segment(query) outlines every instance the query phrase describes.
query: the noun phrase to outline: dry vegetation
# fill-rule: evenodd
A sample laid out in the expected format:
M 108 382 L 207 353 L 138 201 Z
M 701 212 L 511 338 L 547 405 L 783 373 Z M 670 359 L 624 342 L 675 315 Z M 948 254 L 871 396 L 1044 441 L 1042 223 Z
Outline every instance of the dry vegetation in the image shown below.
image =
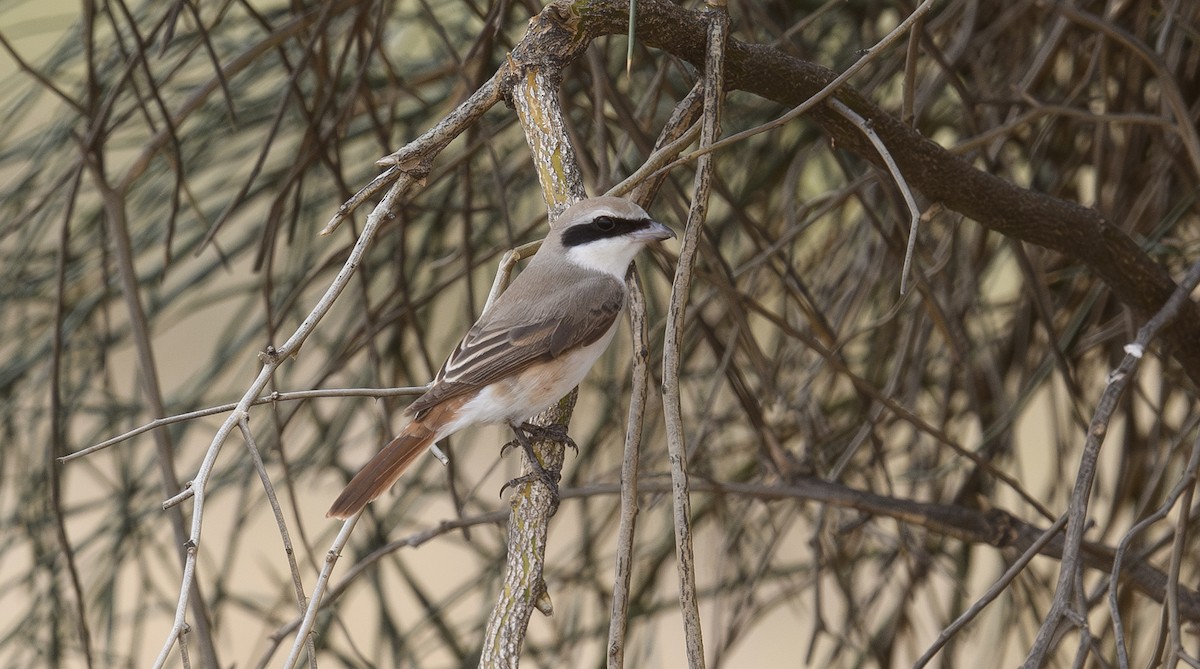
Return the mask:
M 1134 368 L 1125 351 L 1200 256 L 1196 198 L 1200 184 L 1200 5 L 1193 2 L 940 2 L 893 46 L 866 52 L 914 10 L 914 3 L 731 1 L 732 40 L 728 55 L 724 137 L 770 122 L 815 93 L 838 72 L 864 64 L 836 96 L 865 119 L 892 151 L 923 212 L 907 295 L 899 294 L 909 224 L 903 193 L 861 131 L 827 106 L 717 150 L 678 362 L 705 658 L 708 666 L 910 667 L 929 650 L 933 666 L 1200 666 L 1200 531 L 1192 493 L 1199 454 L 1200 308 L 1186 300 Z M 164 417 L 238 401 L 258 371 L 257 353 L 287 340 L 331 283 L 364 227 L 366 206 L 327 238 L 316 234 L 340 205 L 380 173 L 373 161 L 424 133 L 504 67 L 540 4 L 490 0 L 283 3 L 106 1 L 86 8 L 45 61 L 25 62 L 0 14 L 0 44 L 19 67 L 0 95 L 0 427 L 0 666 L 148 666 L 174 618 L 192 505 L 161 506 L 195 477 L 223 415 L 179 421 L 63 464 L 54 459 Z M 296 357 L 280 361 L 266 392 L 421 386 L 482 306 L 503 252 L 540 235 L 547 212 L 518 115 L 497 104 L 432 161 L 424 183 L 385 220 L 348 286 Z M 336 568 L 313 641 L 320 666 L 474 666 L 502 576 L 508 504 L 495 496 L 518 456 L 498 457 L 503 434 L 484 430 L 450 440 L 448 469 L 428 458 L 360 521 Z M 621 458 L 631 386 L 631 348 L 625 335 L 583 386 L 571 429 L 581 453 L 568 456 L 545 567 L 554 616 L 533 619 L 523 656 L 532 667 L 605 665 L 617 542 Z M 588 191 L 598 195 L 639 168 L 703 63 L 704 11 L 644 0 L 631 72 L 625 72 L 624 4 L 595 2 L 572 20 L 590 46 L 564 70 L 560 101 Z M 278 665 L 302 610 L 262 482 L 237 431 L 214 461 L 185 641 L 170 654 L 200 667 Z M 283 510 L 303 591 L 308 594 L 339 526 L 322 514 L 339 487 L 396 428 L 404 397 L 369 398 L 286 396 L 251 409 L 248 421 Z M 651 387 L 640 458 L 640 509 L 632 556 L 625 666 L 658 667 L 683 662 L 670 479 L 660 393 L 665 318 L 679 246 L 639 259 L 648 310 Z M 648 209 L 680 231 L 693 200 L 694 158 L 671 168 Z

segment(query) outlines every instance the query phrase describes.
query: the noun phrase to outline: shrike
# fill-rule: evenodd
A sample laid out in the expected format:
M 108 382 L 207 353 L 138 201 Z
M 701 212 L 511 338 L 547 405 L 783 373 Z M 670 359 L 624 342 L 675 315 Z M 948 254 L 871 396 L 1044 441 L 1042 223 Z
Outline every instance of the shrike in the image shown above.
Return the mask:
M 627 296 L 624 278 L 633 257 L 647 244 L 676 236 L 671 229 L 651 219 L 643 209 L 627 199 L 600 196 L 573 204 L 554 222 L 539 251 L 513 282 L 478 319 L 442 366 L 428 390 L 407 408 L 412 421 L 354 476 L 326 515 L 344 519 L 356 514 L 394 484 L 415 458 L 436 442 L 470 425 L 507 422 L 524 448 L 530 450 L 524 422 L 561 398 L 580 382 L 612 340 Z

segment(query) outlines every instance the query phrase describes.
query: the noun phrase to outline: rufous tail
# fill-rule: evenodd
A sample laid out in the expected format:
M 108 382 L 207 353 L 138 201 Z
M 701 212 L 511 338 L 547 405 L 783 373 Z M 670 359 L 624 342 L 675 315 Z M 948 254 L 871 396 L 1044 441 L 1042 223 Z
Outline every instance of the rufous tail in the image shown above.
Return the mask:
M 346 486 L 327 513 L 327 517 L 346 519 L 357 513 L 391 487 L 419 455 L 427 450 L 437 434 L 423 422 L 413 421 L 399 435 L 394 438 L 359 471 Z

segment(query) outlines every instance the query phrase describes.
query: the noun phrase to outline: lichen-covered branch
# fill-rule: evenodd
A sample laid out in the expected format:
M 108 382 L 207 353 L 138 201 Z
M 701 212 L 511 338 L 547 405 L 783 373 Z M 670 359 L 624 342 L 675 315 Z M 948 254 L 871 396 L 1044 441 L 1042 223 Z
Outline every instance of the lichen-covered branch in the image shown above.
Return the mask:
M 549 519 L 556 513 L 559 504 L 558 491 L 550 489 L 540 479 L 517 484 L 512 495 L 507 537 L 507 556 L 504 579 L 486 629 L 479 667 L 489 668 L 516 668 L 519 664 L 521 650 L 532 613 L 536 609 L 547 615 L 553 614 L 553 607 L 543 577 Z M 551 441 L 534 441 L 533 446 L 542 468 L 553 477 L 559 477 L 564 461 L 564 445 Z M 542 425 L 569 425 L 578 391 L 573 391 L 557 404 L 538 415 L 533 422 Z M 526 473 L 533 470 L 526 461 L 524 469 Z

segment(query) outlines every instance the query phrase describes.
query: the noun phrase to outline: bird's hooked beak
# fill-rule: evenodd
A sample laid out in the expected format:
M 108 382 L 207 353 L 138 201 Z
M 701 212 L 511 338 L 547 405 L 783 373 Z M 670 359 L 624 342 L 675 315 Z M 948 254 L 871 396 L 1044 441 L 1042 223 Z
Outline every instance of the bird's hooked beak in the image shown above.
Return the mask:
M 650 220 L 648 226 L 639 230 L 634 233 L 634 237 L 639 240 L 650 241 L 660 241 L 677 237 L 676 233 L 670 228 L 663 224 L 654 220 Z

